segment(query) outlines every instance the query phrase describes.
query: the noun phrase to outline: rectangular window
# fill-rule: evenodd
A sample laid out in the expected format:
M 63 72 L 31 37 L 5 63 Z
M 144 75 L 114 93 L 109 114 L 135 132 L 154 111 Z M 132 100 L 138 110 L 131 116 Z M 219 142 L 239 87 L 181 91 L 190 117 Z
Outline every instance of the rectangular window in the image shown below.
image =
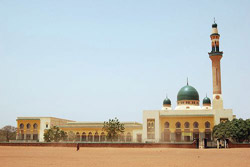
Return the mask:
M 147 138 L 150 139 L 155 139 L 155 119 L 148 119 L 147 122 Z
M 216 69 L 216 85 L 218 85 L 218 81 L 219 77 L 217 67 Z
M 182 136 L 181 132 L 176 132 L 175 134 L 176 142 L 180 142 L 181 140 L 181 134 Z
M 30 134 L 26 134 L 26 140 L 30 140 L 31 139 L 31 135 Z
M 38 134 L 33 134 L 33 140 L 38 140 Z
M 228 121 L 228 118 L 220 118 L 220 122 L 224 122 Z

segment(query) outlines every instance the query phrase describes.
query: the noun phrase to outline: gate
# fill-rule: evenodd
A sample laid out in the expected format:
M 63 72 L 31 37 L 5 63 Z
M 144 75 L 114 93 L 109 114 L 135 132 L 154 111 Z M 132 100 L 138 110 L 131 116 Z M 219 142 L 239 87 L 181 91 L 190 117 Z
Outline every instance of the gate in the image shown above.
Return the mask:
M 217 148 L 217 144 L 216 141 L 207 141 L 207 147 L 205 148 Z

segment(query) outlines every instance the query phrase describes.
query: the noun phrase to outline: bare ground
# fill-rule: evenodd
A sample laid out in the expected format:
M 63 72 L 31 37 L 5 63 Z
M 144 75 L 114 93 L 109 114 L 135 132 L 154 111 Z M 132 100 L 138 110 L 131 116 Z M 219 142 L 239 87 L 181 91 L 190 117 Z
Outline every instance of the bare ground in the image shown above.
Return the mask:
M 184 167 L 212 167 L 216 166 L 233 167 L 250 167 L 250 148 L 232 149 L 208 149 L 204 150 L 200 149 L 164 148 L 81 148 L 77 153 L 76 148 L 68 147 L 22 147 L 0 146 L 0 166 L 3 167 L 65 167 L 116 167 L 134 167 L 138 166 L 149 167 Z

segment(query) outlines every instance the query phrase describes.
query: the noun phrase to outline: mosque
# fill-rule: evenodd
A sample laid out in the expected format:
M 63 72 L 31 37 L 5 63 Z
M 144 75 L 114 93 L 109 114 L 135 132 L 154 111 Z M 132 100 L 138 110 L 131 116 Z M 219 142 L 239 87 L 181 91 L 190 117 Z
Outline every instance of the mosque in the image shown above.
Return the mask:
M 223 52 L 219 50 L 219 43 L 220 35 L 218 32 L 217 25 L 215 22 L 212 26 L 212 34 L 210 35 L 212 48 L 211 52 L 208 53 L 212 63 L 213 96 L 211 101 L 209 97 L 206 96 L 202 101 L 202 105 L 201 107 L 199 94 L 195 88 L 188 83 L 180 89 L 177 95 L 177 105 L 174 110 L 171 105 L 171 100 L 168 98 L 164 99 L 162 108 L 158 110 L 143 110 L 143 123 L 133 122 L 122 122 L 125 128 L 125 132 L 119 136 L 118 142 L 152 142 L 156 143 L 161 142 L 190 142 L 194 139 L 203 139 L 212 140 L 212 135 L 211 135 L 213 127 L 223 121 L 231 120 L 235 117 L 233 114 L 232 109 L 225 109 L 223 105 L 223 100 L 221 88 L 221 74 L 220 61 L 223 55 Z M 17 140 L 25 142 L 44 142 L 43 135 L 46 130 L 56 125 L 67 133 L 74 133 L 76 137 L 74 141 L 81 142 L 106 142 L 105 133 L 102 129 L 103 125 L 103 122 L 81 122 L 51 117 L 17 117 Z

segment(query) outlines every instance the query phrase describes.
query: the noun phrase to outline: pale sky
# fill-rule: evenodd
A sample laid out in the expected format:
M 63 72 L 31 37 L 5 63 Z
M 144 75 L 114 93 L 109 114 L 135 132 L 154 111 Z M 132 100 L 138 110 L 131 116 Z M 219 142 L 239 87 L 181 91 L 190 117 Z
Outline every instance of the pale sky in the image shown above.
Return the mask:
M 191 1 L 180 1 L 112 0 L 46 0 L 40 1 L 0 0 L 0 127 L 7 125 L 16 125 L 16 116 L 50 116 L 69 119 L 77 121 L 103 121 L 116 117 L 122 121 L 133 121 L 142 122 L 142 110 L 148 110 L 161 109 L 163 101 L 167 93 L 175 108 L 179 89 L 186 85 L 186 78 L 189 77 L 189 84 L 196 88 L 200 96 L 200 102 L 207 94 L 212 99 L 212 76 L 211 61 L 207 53 L 211 51 L 210 41 L 211 27 L 215 16 L 221 38 L 219 47 L 224 53 L 221 63 L 222 79 L 222 92 L 225 108 L 232 108 L 237 118 L 250 118 L 250 57 L 249 53 L 250 43 L 250 0 Z

